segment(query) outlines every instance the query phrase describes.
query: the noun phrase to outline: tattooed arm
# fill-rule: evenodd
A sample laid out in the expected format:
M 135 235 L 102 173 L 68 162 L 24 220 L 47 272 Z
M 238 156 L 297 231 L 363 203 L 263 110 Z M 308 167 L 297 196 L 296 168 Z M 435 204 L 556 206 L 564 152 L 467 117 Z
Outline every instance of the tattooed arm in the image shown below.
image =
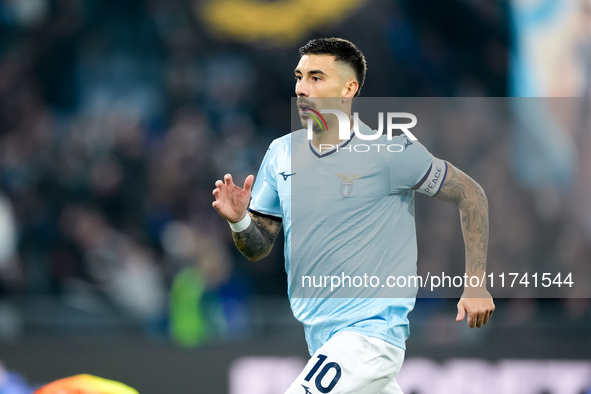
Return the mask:
M 484 191 L 480 185 L 467 175 L 449 163 L 446 164 L 448 168 L 446 178 L 437 197 L 442 200 L 454 203 L 459 208 L 462 232 L 465 245 L 467 286 L 458 304 L 458 313 L 456 320 L 461 321 L 468 312 L 468 326 L 473 327 L 480 327 L 488 322 L 493 312 L 495 307 L 491 297 L 486 288 L 486 278 L 485 274 L 489 232 L 488 213 L 488 202 Z M 476 276 L 479 282 L 485 280 L 476 287 L 470 287 L 470 278 Z M 473 284 L 477 283 L 475 278 Z
M 282 220 L 259 215 L 253 212 L 249 212 L 252 221 L 248 228 L 240 232 L 236 232 L 232 231 L 233 239 L 239 251 L 251 261 L 257 261 L 265 257 L 269 254 L 282 227 Z

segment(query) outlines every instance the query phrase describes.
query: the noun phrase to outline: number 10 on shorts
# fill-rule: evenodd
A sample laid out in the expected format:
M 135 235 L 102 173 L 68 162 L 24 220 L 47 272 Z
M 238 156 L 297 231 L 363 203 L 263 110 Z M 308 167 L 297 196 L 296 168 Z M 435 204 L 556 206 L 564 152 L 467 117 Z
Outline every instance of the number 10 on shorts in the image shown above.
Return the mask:
M 304 379 L 306 382 L 310 382 L 315 375 L 314 383 L 318 391 L 322 393 L 329 393 L 335 386 L 338 382 L 341 376 L 341 368 L 339 364 L 335 362 L 329 362 L 325 364 L 324 363 L 326 360 L 327 356 L 320 354 L 317 356 L 318 360 L 314 366 L 306 376 Z M 327 384 L 323 386 L 323 381 L 326 376 L 330 372 L 335 374 L 331 381 Z M 308 387 L 301 385 L 306 389 L 306 393 L 308 393 Z M 324 365 L 320 371 L 319 370 L 323 363 Z M 334 372 L 330 371 L 334 368 Z

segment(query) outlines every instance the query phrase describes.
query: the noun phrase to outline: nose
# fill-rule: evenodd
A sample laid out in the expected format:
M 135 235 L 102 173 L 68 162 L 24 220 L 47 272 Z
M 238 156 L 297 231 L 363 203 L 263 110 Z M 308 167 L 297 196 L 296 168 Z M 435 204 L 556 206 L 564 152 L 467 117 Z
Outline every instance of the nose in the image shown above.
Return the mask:
M 296 82 L 295 92 L 297 97 L 309 97 L 309 90 L 305 84 L 302 80 Z

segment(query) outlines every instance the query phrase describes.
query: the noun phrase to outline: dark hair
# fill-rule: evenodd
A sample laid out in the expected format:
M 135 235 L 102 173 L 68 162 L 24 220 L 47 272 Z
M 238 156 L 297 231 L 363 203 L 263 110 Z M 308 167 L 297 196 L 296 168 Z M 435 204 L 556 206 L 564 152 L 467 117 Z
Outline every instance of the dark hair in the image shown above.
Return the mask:
M 347 64 L 354 70 L 359 87 L 355 95 L 358 96 L 364 83 L 367 68 L 367 64 L 364 55 L 354 44 L 347 40 L 339 38 L 319 38 L 310 41 L 299 49 L 300 56 L 307 55 L 334 55 L 335 61 Z

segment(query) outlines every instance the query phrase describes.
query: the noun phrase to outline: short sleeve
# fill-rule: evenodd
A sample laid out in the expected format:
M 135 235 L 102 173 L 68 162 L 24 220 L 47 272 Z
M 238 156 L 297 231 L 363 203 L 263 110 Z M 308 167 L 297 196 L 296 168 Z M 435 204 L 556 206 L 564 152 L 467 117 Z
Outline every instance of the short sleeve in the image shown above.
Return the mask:
M 256 178 L 252 193 L 252 197 L 249 208 L 250 211 L 265 215 L 281 218 L 282 216 L 279 197 L 277 190 L 276 173 L 274 167 L 276 164 L 275 155 L 276 149 L 272 142 L 264 157 Z
M 438 193 L 445 178 L 447 170 L 447 165 L 444 161 L 435 157 L 418 141 L 411 141 L 405 136 L 400 136 L 397 143 L 404 148 L 399 152 L 394 153 L 392 157 L 390 179 L 392 193 L 399 193 L 409 189 L 431 196 L 435 196 Z

